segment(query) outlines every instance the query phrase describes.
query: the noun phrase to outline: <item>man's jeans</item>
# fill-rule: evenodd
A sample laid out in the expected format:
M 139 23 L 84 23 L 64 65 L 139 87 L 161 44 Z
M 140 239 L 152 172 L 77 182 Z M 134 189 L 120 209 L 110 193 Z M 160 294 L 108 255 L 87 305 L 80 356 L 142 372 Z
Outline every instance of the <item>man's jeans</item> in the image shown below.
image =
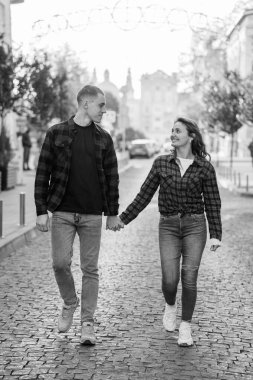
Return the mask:
M 76 233 L 79 235 L 80 245 L 80 259 L 82 274 L 81 316 L 81 324 L 85 321 L 92 321 L 97 304 L 98 292 L 98 259 L 101 239 L 102 215 L 95 215 L 72 213 L 59 211 L 53 213 L 52 220 L 52 228 L 51 232 L 52 244 L 52 253 L 53 267 L 56 279 L 62 299 L 66 305 L 72 305 L 76 303 L 77 298 L 74 281 L 71 270 L 71 264 L 73 253 L 73 244 Z
M 182 283 L 182 320 L 187 321 L 191 321 L 196 302 L 197 292 L 197 277 L 203 251 L 205 247 L 207 234 L 206 221 L 204 214 L 192 214 L 181 217 L 177 215 L 167 217 L 161 216 L 159 224 L 159 240 L 162 275 L 162 290 L 167 304 L 171 305 L 175 304 L 177 289 L 180 277 L 180 260 L 182 255 L 181 279 Z

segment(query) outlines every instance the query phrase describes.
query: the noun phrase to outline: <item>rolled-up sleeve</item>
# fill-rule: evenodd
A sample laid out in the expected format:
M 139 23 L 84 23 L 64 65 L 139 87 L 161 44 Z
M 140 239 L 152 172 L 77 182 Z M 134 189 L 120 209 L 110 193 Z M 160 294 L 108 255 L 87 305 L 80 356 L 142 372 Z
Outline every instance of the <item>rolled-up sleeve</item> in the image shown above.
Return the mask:
M 203 182 L 203 193 L 205 209 L 209 227 L 210 238 L 215 238 L 221 241 L 222 235 L 221 211 L 221 201 L 215 171 L 211 165 L 207 178 Z

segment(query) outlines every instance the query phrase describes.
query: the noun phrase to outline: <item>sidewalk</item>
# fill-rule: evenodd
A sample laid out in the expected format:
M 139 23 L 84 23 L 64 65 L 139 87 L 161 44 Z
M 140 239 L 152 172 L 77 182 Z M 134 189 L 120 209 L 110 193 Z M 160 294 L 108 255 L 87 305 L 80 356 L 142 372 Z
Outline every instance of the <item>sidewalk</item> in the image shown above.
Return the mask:
M 246 196 L 253 197 L 253 168 L 252 163 L 250 158 L 234 158 L 232 169 L 230 166 L 230 162 L 229 158 L 219 158 L 219 160 L 212 156 L 212 161 L 215 166 L 219 181 L 222 186 L 227 189 L 241 196 Z
M 24 172 L 22 185 L 18 185 L 13 189 L 1 192 L 0 194 L 0 198 L 3 202 L 3 230 L 2 232 L 3 236 L 0 240 L 0 257 L 14 251 L 23 245 L 30 242 L 35 237 L 39 234 L 35 226 L 36 220 L 36 214 L 34 200 L 34 188 L 35 170 Z M 20 193 L 25 193 L 25 226 L 20 225 Z

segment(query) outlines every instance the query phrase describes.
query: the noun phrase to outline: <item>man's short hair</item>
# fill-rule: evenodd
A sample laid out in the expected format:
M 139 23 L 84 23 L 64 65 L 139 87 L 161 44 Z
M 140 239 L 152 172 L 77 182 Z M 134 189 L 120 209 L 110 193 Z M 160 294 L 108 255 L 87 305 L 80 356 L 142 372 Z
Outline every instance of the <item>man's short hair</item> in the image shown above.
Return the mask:
M 88 97 L 95 97 L 99 95 L 97 94 L 101 94 L 104 95 L 104 92 L 99 88 L 93 85 L 86 85 L 78 92 L 77 97 L 77 101 L 79 105 L 83 99 L 83 98 Z

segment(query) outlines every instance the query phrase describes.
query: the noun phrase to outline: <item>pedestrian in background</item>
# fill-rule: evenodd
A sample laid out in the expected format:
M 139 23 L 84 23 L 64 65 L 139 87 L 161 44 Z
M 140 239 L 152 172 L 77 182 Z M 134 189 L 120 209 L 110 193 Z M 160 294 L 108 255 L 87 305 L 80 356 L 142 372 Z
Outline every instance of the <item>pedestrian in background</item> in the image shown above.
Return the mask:
M 29 166 L 30 152 L 32 145 L 30 135 L 30 130 L 28 127 L 27 129 L 22 135 L 23 154 L 23 170 L 31 170 Z
M 248 146 L 248 150 L 249 149 L 252 161 L 252 167 L 253 165 L 253 138 L 252 140 Z
M 99 279 L 98 278 L 98 261 L 101 237 L 102 213 L 107 216 L 107 227 L 113 229 L 117 221 L 118 207 L 118 187 L 119 181 L 117 160 L 111 136 L 99 124 L 106 109 L 105 97 L 103 91 L 95 86 L 87 85 L 80 90 L 77 96 L 78 108 L 77 113 L 67 121 L 52 126 L 47 132 L 41 150 L 36 173 L 35 186 L 35 199 L 37 215 L 36 226 L 41 231 L 48 231 L 49 225 L 48 211 L 52 212 L 52 222 L 51 235 L 53 268 L 55 276 L 63 302 L 63 306 L 58 321 L 59 332 L 66 333 L 71 327 L 74 313 L 79 303 L 71 270 L 71 263 L 73 252 L 73 241 L 77 233 L 80 241 L 80 259 L 82 274 L 81 313 L 81 344 L 95 345 L 94 320 L 94 315 L 97 304 Z
M 182 257 L 181 273 L 182 291 L 182 318 L 179 329 L 178 345 L 183 346 L 190 346 L 194 344 L 191 333 L 191 322 L 195 306 L 197 294 L 197 280 L 200 263 L 206 242 L 207 234 L 205 211 L 208 222 L 211 241 L 211 251 L 215 251 L 221 244 L 222 230 L 220 212 L 221 204 L 215 171 L 211 163 L 206 159 L 208 155 L 199 129 L 195 122 L 187 118 L 179 117 L 175 122 L 172 129 L 171 138 L 173 150 L 170 154 L 160 156 L 156 158 L 150 171 L 139 192 L 133 201 L 119 217 L 119 221 L 116 230 L 122 228 L 133 220 L 148 205 L 157 189 L 160 185 L 158 203 L 160 213 L 159 230 L 159 241 L 162 276 L 162 290 L 166 302 L 163 323 L 166 331 L 174 331 L 176 327 L 177 303 L 176 297 L 178 285 L 180 278 L 180 262 Z

